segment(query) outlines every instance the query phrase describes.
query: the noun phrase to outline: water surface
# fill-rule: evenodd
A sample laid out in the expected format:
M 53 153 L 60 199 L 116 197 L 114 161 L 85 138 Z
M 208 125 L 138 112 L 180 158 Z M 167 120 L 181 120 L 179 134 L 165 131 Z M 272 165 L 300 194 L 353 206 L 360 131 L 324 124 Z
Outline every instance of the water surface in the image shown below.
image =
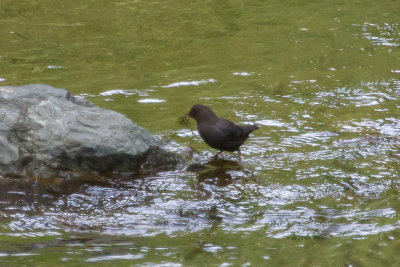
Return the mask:
M 23 181 L 0 178 L 0 263 L 43 266 L 89 264 L 140 266 L 278 266 L 386 266 L 399 264 L 398 249 L 400 245 L 399 160 L 400 29 L 398 18 L 400 7 L 397 1 L 322 2 L 314 1 L 238 1 L 220 2 L 154 1 L 71 1 L 61 3 L 47 0 L 18 2 L 3 0 L 0 5 L 0 85 L 17 85 L 43 83 L 66 89 L 103 107 L 123 113 L 138 124 L 170 142 L 169 147 L 187 159 L 188 165 L 183 169 L 137 177 L 121 174 L 108 174 L 99 179 L 88 177 L 86 181 Z M 214 150 L 206 146 L 196 133 L 177 122 L 196 103 L 208 104 L 221 116 L 241 124 L 257 123 L 260 127 L 242 148 L 243 161 L 239 162 L 236 153 L 227 153 L 218 159 L 213 159 Z

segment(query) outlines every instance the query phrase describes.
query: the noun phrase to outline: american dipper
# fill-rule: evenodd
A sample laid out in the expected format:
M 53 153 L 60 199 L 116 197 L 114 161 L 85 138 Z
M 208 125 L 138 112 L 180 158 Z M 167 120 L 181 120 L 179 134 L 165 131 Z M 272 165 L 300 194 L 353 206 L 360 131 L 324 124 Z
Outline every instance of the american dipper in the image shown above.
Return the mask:
M 241 159 L 240 147 L 247 139 L 252 131 L 257 130 L 259 127 L 255 125 L 241 126 L 235 124 L 223 118 L 218 117 L 209 107 L 201 104 L 197 104 L 192 107 L 190 111 L 186 116 L 194 118 L 197 123 L 197 129 L 200 135 L 207 145 L 213 148 L 220 150 L 215 156 L 215 157 L 224 151 L 228 151 L 232 152 L 238 150 L 239 160 Z

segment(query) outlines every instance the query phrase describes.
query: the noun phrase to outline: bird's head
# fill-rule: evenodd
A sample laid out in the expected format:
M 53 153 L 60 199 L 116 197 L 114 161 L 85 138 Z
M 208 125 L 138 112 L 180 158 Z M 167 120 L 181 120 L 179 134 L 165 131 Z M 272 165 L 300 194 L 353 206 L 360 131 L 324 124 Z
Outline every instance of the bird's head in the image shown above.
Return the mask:
M 210 121 L 210 122 L 218 118 L 214 112 L 208 107 L 204 105 L 200 104 L 197 104 L 193 106 L 188 114 L 186 114 L 186 117 L 190 117 L 196 120 L 198 123 L 204 121 Z

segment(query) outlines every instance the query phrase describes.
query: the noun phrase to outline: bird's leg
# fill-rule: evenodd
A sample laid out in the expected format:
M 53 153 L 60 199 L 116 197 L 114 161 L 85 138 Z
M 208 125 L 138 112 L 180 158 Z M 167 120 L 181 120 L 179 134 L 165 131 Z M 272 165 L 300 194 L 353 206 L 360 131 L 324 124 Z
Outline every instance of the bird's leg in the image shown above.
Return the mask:
M 238 148 L 238 151 L 239 161 L 241 161 L 241 155 L 240 148 Z
M 222 150 L 220 151 L 216 154 L 215 153 L 214 158 L 217 158 L 219 154 L 221 154 L 223 151 Z

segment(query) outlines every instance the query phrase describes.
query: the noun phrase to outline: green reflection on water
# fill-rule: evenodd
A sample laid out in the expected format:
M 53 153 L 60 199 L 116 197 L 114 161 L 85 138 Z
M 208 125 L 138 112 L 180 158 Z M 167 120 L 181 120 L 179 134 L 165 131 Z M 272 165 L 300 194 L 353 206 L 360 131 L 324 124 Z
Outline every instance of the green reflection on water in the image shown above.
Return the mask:
M 188 266 L 217 266 L 228 263 L 234 266 L 390 266 L 397 266 L 400 262 L 397 252 L 399 248 L 399 234 L 395 232 L 376 235 L 365 238 L 346 238 L 334 237 L 330 238 L 316 237 L 293 237 L 282 239 L 265 238 L 263 234 L 264 229 L 247 234 L 237 233 L 228 233 L 216 229 L 174 237 L 163 235 L 150 238 L 103 237 L 81 236 L 79 238 L 48 241 L 38 239 L 32 246 L 28 242 L 20 246 L 19 250 L 12 249 L 0 254 L 0 263 L 4 264 L 15 263 L 40 266 L 69 265 L 92 264 L 130 266 L 159 265 L 173 266 L 173 264 Z M 25 252 L 20 252 L 22 247 Z
M 229 263 L 233 265 L 276 266 L 398 265 L 399 233 L 395 230 L 380 230 L 364 236 L 349 226 L 348 232 L 337 231 L 337 227 L 350 221 L 370 223 L 376 227 L 389 225 L 396 229 L 399 209 L 397 177 L 399 173 L 397 143 L 392 140 L 379 139 L 383 125 L 398 117 L 400 40 L 398 18 L 400 7 L 398 1 L 279 1 L 230 1 L 226 3 L 215 1 L 190 2 L 186 1 L 69 1 L 17 1 L 1 0 L 0 8 L 0 85 L 19 85 L 33 83 L 43 83 L 70 90 L 75 94 L 89 94 L 96 104 L 122 113 L 149 130 L 184 145 L 189 143 L 201 151 L 209 149 L 198 140 L 192 141 L 176 133 L 183 128 L 177 122 L 177 118 L 188 111 L 192 104 L 200 102 L 210 105 L 221 115 L 235 121 L 246 122 L 271 120 L 282 127 L 264 126 L 254 134 L 262 142 L 246 154 L 260 170 L 249 180 L 257 185 L 304 186 L 304 197 L 277 207 L 291 211 L 304 207 L 321 212 L 305 222 L 327 228 L 325 235 L 309 237 L 305 234 L 281 238 L 267 238 L 277 234 L 270 223 L 255 231 L 227 231 L 221 227 L 173 236 L 160 234 L 153 237 L 115 237 L 101 234 L 75 239 L 67 231 L 61 241 L 53 237 L 39 238 L 25 235 L 10 238 L 6 229 L 1 237 L 0 262 L 32 265 L 91 262 L 130 264 L 179 263 L 183 265 L 207 265 Z M 265 210 L 259 202 L 248 216 L 250 228 L 263 218 Z M 363 212 L 387 209 L 393 211 L 390 215 L 363 217 Z M 99 95 L 112 89 L 137 90 L 129 94 Z M 158 103 L 141 103 L 137 101 L 150 98 L 166 101 Z M 200 85 L 171 86 L 176 83 L 198 81 Z M 331 210 L 341 218 L 328 217 Z M 357 213 L 348 219 L 344 216 L 347 212 Z M 295 232 L 297 225 L 286 226 Z M 361 138 L 361 143 L 351 141 Z M 319 229 L 303 227 L 312 231 Z M 339 235 L 330 236 L 330 231 Z M 367 134 L 370 139 L 362 139 Z

